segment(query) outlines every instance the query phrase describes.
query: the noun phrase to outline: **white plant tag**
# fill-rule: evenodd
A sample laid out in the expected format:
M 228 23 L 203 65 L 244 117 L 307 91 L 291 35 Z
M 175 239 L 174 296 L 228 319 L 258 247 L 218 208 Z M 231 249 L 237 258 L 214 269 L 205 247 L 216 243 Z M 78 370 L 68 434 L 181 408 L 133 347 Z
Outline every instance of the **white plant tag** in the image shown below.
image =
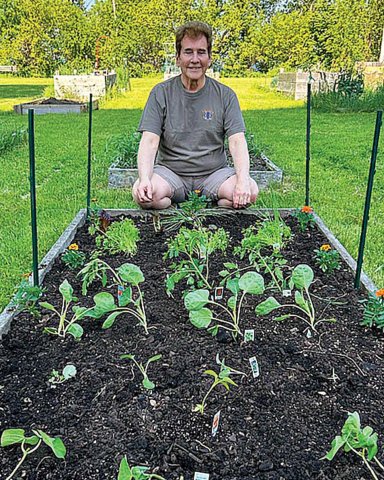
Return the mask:
M 292 294 L 291 290 L 287 289 L 285 290 L 283 290 L 282 293 L 283 297 L 290 297 Z
M 306 336 L 308 339 L 312 338 L 312 333 L 310 329 L 307 329 Z
M 260 372 L 258 363 L 256 357 L 251 357 L 249 360 L 251 366 L 253 377 L 256 378 L 260 375 Z
M 212 436 L 214 437 L 216 434 L 218 430 L 220 418 L 220 409 L 214 416 L 212 426 Z
M 214 299 L 217 300 L 221 300 L 223 297 L 224 287 L 216 287 L 214 293 Z
M 254 341 L 254 329 L 246 329 L 244 332 L 244 341 L 246 342 L 250 342 Z
M 205 473 L 197 472 L 195 472 L 194 476 L 194 480 L 209 480 L 209 474 Z

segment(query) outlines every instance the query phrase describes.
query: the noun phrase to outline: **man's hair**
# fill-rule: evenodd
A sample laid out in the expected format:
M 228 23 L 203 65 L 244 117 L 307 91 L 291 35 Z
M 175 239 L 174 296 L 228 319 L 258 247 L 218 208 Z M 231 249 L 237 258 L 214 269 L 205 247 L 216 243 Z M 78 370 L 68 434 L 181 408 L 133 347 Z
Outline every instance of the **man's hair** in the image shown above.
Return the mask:
M 176 32 L 176 43 L 175 41 L 176 49 L 176 53 L 179 57 L 181 50 L 181 43 L 184 37 L 187 36 L 193 39 L 199 38 L 202 35 L 206 37 L 208 45 L 208 51 L 209 57 L 211 57 L 212 43 L 212 31 L 211 27 L 207 24 L 199 21 L 190 21 L 183 25 L 178 28 Z

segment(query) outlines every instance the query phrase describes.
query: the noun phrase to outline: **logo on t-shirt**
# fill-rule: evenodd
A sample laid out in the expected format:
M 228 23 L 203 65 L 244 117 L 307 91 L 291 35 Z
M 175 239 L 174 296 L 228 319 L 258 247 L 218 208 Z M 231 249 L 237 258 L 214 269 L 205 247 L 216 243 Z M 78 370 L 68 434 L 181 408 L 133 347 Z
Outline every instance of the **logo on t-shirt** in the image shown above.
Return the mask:
M 209 110 L 204 110 L 202 111 L 203 119 L 209 121 L 213 119 L 214 112 Z

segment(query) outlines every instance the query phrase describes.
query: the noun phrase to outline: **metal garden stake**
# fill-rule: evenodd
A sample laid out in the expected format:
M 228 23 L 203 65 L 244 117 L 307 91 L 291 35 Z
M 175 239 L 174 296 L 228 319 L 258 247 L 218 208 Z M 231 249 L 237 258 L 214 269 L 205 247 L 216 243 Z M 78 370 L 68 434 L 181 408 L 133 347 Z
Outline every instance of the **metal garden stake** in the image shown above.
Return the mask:
M 38 247 L 37 226 L 36 203 L 36 193 L 35 170 L 35 152 L 34 129 L 34 109 L 28 109 L 28 125 L 29 147 L 30 173 L 29 177 L 30 183 L 30 192 L 31 214 L 32 243 L 33 276 L 33 282 L 34 286 L 39 286 L 38 263 Z
M 90 93 L 89 98 L 89 117 L 88 140 L 88 152 L 87 175 L 87 215 L 89 218 L 90 212 L 91 187 L 91 166 L 92 144 L 92 93 Z
M 311 84 L 310 79 L 307 85 L 307 111 L 306 134 L 306 184 L 305 203 L 306 207 L 310 205 L 309 191 L 310 187 L 310 141 L 311 117 Z

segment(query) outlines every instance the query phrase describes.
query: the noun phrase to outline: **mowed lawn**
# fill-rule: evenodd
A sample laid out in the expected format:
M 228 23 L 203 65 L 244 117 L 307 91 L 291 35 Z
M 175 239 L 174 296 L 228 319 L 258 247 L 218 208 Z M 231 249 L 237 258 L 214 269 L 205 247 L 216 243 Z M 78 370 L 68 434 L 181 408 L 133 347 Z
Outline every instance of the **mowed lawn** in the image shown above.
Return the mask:
M 375 122 L 375 114 L 312 114 L 311 204 L 356 259 Z M 79 209 L 85 207 L 88 115 L 41 115 L 35 118 L 39 247 L 39 259 L 43 256 L 57 239 Z M 306 113 L 303 102 L 296 102 L 273 92 L 269 87 L 270 79 L 264 78 L 252 79 L 223 79 L 224 83 L 232 87 L 238 94 L 248 130 L 252 131 L 271 159 L 284 170 L 285 178 L 283 185 L 260 195 L 259 206 L 301 207 L 305 202 L 305 141 Z M 0 234 L 0 310 L 8 303 L 14 287 L 20 280 L 22 274 L 31 270 L 31 256 L 28 146 L 22 146 L 2 156 L 0 174 L 0 209 L 1 213 Z M 149 91 L 161 78 L 131 79 L 132 90 L 120 98 L 102 103 L 100 111 L 94 111 L 93 134 L 92 195 L 102 207 L 124 208 L 133 206 L 130 190 L 107 190 L 107 172 L 110 161 L 105 150 L 106 142 L 111 136 L 136 128 Z M 380 288 L 384 285 L 384 259 L 383 255 L 384 221 L 384 144 L 382 135 L 380 144 L 366 248 L 364 268 Z M 22 126 L 27 128 L 27 116 L 16 116 L 11 110 L 14 104 L 41 97 L 46 87 L 52 85 L 51 79 L 17 79 L 10 77 L 0 77 L 0 132 Z

